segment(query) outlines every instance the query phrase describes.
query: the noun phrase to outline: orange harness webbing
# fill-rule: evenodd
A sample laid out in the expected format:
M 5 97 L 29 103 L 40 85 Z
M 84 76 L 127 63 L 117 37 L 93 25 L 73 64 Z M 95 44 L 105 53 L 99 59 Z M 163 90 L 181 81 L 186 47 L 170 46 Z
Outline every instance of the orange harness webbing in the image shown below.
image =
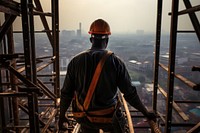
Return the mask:
M 115 108 L 114 106 L 106 109 L 94 111 L 88 111 L 87 113 L 86 115 L 86 110 L 87 112 L 91 100 L 97 84 L 99 78 L 103 67 L 106 60 L 112 53 L 111 51 L 108 51 L 102 58 L 100 61 L 97 66 L 91 82 L 89 88 L 84 102 L 82 106 L 78 101 L 77 95 L 76 98 L 76 103 L 77 107 L 82 111 L 80 112 L 73 112 L 74 117 L 80 118 L 86 116 L 91 122 L 100 123 L 109 123 L 113 120 L 110 118 L 102 117 L 98 117 L 88 116 L 87 114 L 91 115 L 100 116 L 102 116 L 114 112 Z

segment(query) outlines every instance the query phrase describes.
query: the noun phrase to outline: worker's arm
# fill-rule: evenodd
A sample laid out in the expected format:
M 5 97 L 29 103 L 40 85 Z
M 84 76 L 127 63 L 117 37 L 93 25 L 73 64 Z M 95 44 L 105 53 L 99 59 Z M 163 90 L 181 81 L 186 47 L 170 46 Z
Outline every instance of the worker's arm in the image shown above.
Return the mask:
M 66 116 L 65 118 L 65 114 L 71 103 L 72 99 L 74 95 L 74 79 L 73 81 L 71 66 L 70 68 L 71 64 L 70 66 L 69 64 L 68 69 L 64 82 L 63 87 L 61 90 L 61 95 L 60 108 L 59 123 L 59 129 L 61 129 L 63 125 L 64 122 L 68 122 Z
M 142 114 L 150 120 L 154 120 L 154 121 L 156 120 L 156 116 L 154 112 L 149 112 L 145 107 L 141 101 L 136 91 L 136 90 L 137 89 L 133 89 L 135 90 L 135 93 L 134 91 L 131 95 L 131 93 L 127 95 L 124 95 L 125 99 L 129 102 L 129 104 L 135 108 L 142 113 L 144 113 Z
M 116 79 L 118 79 L 117 84 L 118 82 L 118 86 L 120 90 L 124 95 L 124 97 L 129 104 L 134 107 L 138 110 L 143 113 L 145 117 L 148 117 L 146 118 L 153 120 L 151 119 L 155 120 L 156 116 L 153 112 L 149 112 L 145 107 L 141 101 L 137 93 L 136 87 L 131 84 L 131 79 L 127 70 L 124 63 L 123 62 L 119 60 L 118 74 L 118 78 Z

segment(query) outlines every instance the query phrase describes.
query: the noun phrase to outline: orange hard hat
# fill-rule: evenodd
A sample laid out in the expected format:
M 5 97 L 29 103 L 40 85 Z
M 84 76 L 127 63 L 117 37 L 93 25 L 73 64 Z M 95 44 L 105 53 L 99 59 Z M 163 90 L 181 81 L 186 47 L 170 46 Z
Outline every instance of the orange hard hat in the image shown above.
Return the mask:
M 90 29 L 88 33 L 91 34 L 103 34 L 110 35 L 111 34 L 110 29 L 110 27 L 108 23 L 102 19 L 98 19 L 96 20 L 91 24 Z

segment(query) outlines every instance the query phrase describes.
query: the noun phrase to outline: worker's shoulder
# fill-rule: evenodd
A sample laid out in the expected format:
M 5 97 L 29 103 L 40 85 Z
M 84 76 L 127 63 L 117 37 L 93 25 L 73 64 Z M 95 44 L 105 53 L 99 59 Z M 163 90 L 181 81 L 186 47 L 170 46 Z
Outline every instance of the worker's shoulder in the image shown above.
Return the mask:
M 87 54 L 88 52 L 88 50 L 84 50 L 86 51 L 83 51 L 77 54 L 72 58 L 74 59 L 79 58 Z
M 123 58 L 122 58 L 116 54 L 114 53 L 111 54 L 112 57 L 111 57 L 115 63 L 120 64 L 124 64 L 124 62 Z

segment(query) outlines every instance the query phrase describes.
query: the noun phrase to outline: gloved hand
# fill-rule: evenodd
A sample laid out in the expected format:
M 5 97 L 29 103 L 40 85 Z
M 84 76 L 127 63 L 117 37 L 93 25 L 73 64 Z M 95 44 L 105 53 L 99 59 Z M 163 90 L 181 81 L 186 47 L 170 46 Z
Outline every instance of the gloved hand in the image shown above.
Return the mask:
M 64 122 L 67 122 L 69 125 L 69 120 L 65 117 L 66 116 L 62 117 L 60 115 L 58 123 L 59 131 L 61 130 L 65 130 L 66 129 L 63 125 Z
M 146 116 L 148 120 L 154 120 L 152 121 L 156 122 L 156 117 L 157 117 L 155 113 L 152 111 L 148 111 L 147 115 Z

